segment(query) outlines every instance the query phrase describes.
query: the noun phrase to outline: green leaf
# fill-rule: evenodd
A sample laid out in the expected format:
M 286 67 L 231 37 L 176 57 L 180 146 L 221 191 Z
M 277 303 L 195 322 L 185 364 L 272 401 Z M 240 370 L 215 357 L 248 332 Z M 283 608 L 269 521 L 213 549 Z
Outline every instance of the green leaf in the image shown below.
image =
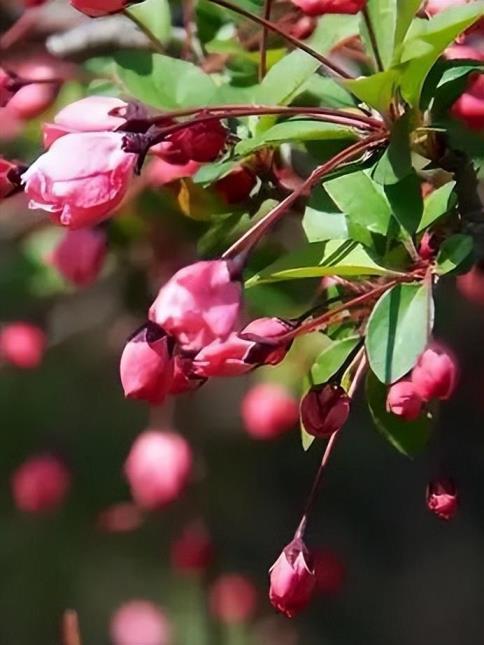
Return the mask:
M 326 123 L 321 121 L 306 119 L 294 119 L 278 123 L 260 134 L 252 138 L 240 141 L 235 148 L 235 154 L 246 155 L 262 147 L 270 145 L 277 146 L 287 141 L 294 143 L 298 141 L 317 141 L 331 139 L 346 139 L 351 141 L 356 138 L 354 131 L 350 128 L 331 123 Z
M 384 187 L 385 193 L 393 213 L 394 217 L 400 226 L 403 232 L 402 239 L 407 238 L 415 233 L 421 219 L 423 211 L 423 200 L 421 190 L 420 181 L 414 170 L 413 172 L 397 183 L 389 184 Z
M 365 77 L 342 81 L 343 85 L 354 94 L 362 101 L 383 113 L 387 112 L 401 77 L 401 70 L 397 67 Z
M 361 338 L 357 336 L 353 336 L 337 341 L 333 342 L 320 353 L 315 360 L 311 368 L 311 376 L 312 380 L 315 385 L 326 383 L 338 372 L 350 355 L 360 342 Z
M 424 201 L 424 208 L 421 220 L 416 231 L 421 232 L 427 228 L 440 218 L 448 213 L 454 206 L 456 202 L 456 196 L 453 191 L 456 181 L 450 181 L 432 192 Z
M 397 17 L 397 0 L 368 0 L 366 10 L 372 25 L 374 34 L 381 60 L 385 69 L 390 65 L 393 57 L 395 36 Z M 362 15 L 362 34 L 365 40 L 367 51 L 372 52 L 372 47 L 365 22 Z
M 227 161 L 210 163 L 202 165 L 192 179 L 195 184 L 210 184 L 229 173 L 232 169 L 239 165 L 237 161 L 233 160 L 229 160 Z
M 413 19 L 421 4 L 421 0 L 397 0 L 397 19 L 394 42 L 394 62 L 396 62 L 395 57 L 398 51 L 398 48 L 404 39 L 407 33 Z
M 456 234 L 446 239 L 440 247 L 436 262 L 438 275 L 444 275 L 453 272 L 460 268 L 468 269 L 472 261 L 474 249 L 474 243 L 471 236 L 463 234 Z
M 424 108 L 430 107 L 434 120 L 440 116 L 445 114 L 452 104 L 457 100 L 467 87 L 469 75 L 476 72 L 484 73 L 484 63 L 470 60 L 440 60 L 434 67 L 426 80 L 423 90 L 421 103 Z
M 355 99 L 352 94 L 343 87 L 335 79 L 314 74 L 300 87 L 300 94 L 297 95 L 297 105 L 304 105 L 313 106 L 317 104 L 321 106 L 339 108 L 346 108 L 344 107 L 354 108 L 356 104 Z M 305 101 L 306 95 L 309 95 L 309 100 Z
M 393 126 L 389 145 L 375 166 L 372 176 L 377 183 L 384 185 L 394 184 L 409 175 L 412 171 L 412 166 L 410 150 L 410 132 L 409 115 L 405 113 Z
M 367 327 L 366 347 L 369 363 L 376 376 L 384 383 L 392 383 L 404 376 L 414 365 L 418 357 L 426 347 L 433 324 L 433 302 L 430 287 L 416 283 L 396 285 L 384 294 L 376 304 L 370 316 Z
M 133 97 L 156 108 L 172 109 L 186 107 L 191 107 L 210 104 L 216 93 L 216 87 L 211 78 L 196 66 L 189 62 L 158 54 L 153 54 L 145 52 L 122 51 L 114 54 L 114 58 L 117 64 L 117 73 Z
M 332 240 L 324 243 L 310 243 L 295 251 L 290 252 L 280 258 L 275 262 L 250 278 L 246 283 L 247 288 L 262 282 L 270 282 L 306 278 L 314 278 L 329 275 L 349 276 L 372 275 L 395 275 L 395 273 L 377 264 L 360 244 L 350 241 Z
M 166 0 L 145 0 L 137 5 L 133 5 L 127 12 L 133 15 L 139 20 L 148 27 L 155 37 L 163 44 L 168 44 L 171 33 L 171 18 L 169 4 Z
M 320 242 L 335 239 L 343 240 L 348 238 L 348 229 L 345 215 L 338 210 L 336 206 L 322 186 L 318 186 L 312 191 L 311 196 L 303 217 L 302 224 L 306 237 L 309 242 Z
M 366 396 L 370 412 L 376 427 L 392 446 L 405 456 L 412 457 L 417 456 L 425 447 L 430 437 L 431 419 L 429 413 L 422 413 L 420 417 L 414 421 L 406 421 L 386 411 L 387 387 L 379 381 L 373 373 L 369 371 L 366 382 Z

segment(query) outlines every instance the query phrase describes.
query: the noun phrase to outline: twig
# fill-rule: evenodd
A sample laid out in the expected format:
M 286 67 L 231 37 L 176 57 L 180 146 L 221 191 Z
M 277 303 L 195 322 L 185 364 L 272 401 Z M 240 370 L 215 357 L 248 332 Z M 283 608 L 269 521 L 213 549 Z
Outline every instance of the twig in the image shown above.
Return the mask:
M 384 71 L 384 67 L 379 50 L 377 40 L 369 14 L 367 6 L 363 10 L 363 15 L 364 19 L 368 32 L 374 56 L 378 71 Z
M 154 34 L 137 16 L 127 9 L 123 9 L 121 13 L 132 22 L 143 32 L 150 42 L 155 52 L 162 54 L 165 54 L 165 48 L 161 42 Z
M 260 46 L 260 55 L 259 78 L 259 82 L 263 79 L 266 73 L 267 69 L 267 51 L 268 29 L 266 25 L 264 25 L 262 31 Z M 272 6 L 272 0 L 264 0 L 264 5 L 263 16 L 266 21 L 270 21 L 271 10 Z

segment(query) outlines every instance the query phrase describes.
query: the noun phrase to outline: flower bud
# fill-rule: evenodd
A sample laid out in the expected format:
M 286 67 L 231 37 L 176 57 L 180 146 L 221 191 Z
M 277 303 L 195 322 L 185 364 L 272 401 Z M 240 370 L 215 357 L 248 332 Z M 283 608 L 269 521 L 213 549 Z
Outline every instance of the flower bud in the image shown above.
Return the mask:
M 432 481 L 428 484 L 426 494 L 427 508 L 441 519 L 446 520 L 452 519 L 456 514 L 458 506 L 458 496 L 455 484 L 451 480 L 445 479 Z
M 213 558 L 213 544 L 203 524 L 196 522 L 185 527 L 182 533 L 173 543 L 171 547 L 171 561 L 173 568 L 177 571 L 184 573 L 199 573 L 204 571 L 210 564 Z
M 340 430 L 348 418 L 350 411 L 350 399 L 344 389 L 339 385 L 332 383 L 327 383 L 317 386 L 313 386 L 303 397 L 300 404 L 300 415 L 302 423 L 306 431 L 313 436 L 322 437 L 328 437 Z
M 449 399 L 455 390 L 457 379 L 457 364 L 455 359 L 449 351 L 444 346 L 434 343 L 421 354 L 415 366 L 412 371 L 411 380 L 418 396 L 424 401 L 429 401 L 436 398 L 443 400 Z
M 7 71 L 0 67 L 0 108 L 5 107 L 9 102 L 14 95 L 16 90 L 14 83 L 15 75 Z
M 193 371 L 193 363 L 192 359 L 176 355 L 174 361 L 174 370 L 173 381 L 169 391 L 170 394 L 177 395 L 196 390 L 204 384 L 206 380 L 205 378 L 197 376 Z
M 214 189 L 224 200 L 228 204 L 235 204 L 246 200 L 257 183 L 256 175 L 248 168 L 241 166 L 236 168 L 220 179 L 214 185 Z
M 470 78 L 467 91 L 460 96 L 454 104 L 451 109 L 453 116 L 462 121 L 471 129 L 479 131 L 484 129 L 484 75 L 478 73 Z
M 50 83 L 39 83 L 31 82 L 18 89 L 8 103 L 8 110 L 17 118 L 21 120 L 27 120 L 36 118 L 45 112 L 56 100 L 59 90 L 59 83 L 54 81 Z
M 457 276 L 456 285 L 459 292 L 464 298 L 476 305 L 480 306 L 484 306 L 484 269 L 480 266 L 474 266 L 470 271 L 465 274 Z
M 74 229 L 94 225 L 108 217 L 120 204 L 125 195 L 132 176 L 136 158 L 135 154 L 124 152 L 122 145 L 123 137 L 121 133 L 102 132 L 68 134 L 56 140 L 47 152 L 40 156 L 22 176 L 26 193 L 30 200 L 29 207 L 42 209 L 50 213 L 56 222 Z
M 222 151 L 226 143 L 228 132 L 218 120 L 212 120 L 209 122 L 196 123 L 171 134 L 167 139 L 175 150 L 179 150 L 182 156 L 187 160 L 191 160 L 202 163 L 214 161 Z
M 0 200 L 10 196 L 17 192 L 21 189 L 21 175 L 25 170 L 26 168 L 16 163 L 0 158 Z
M 415 390 L 413 382 L 409 380 L 402 380 L 390 386 L 387 397 L 386 404 L 386 410 L 394 415 L 399 416 L 406 421 L 412 421 L 418 418 L 422 409 L 422 400 Z
M 315 573 L 310 560 L 308 551 L 302 539 L 296 538 L 287 545 L 269 571 L 270 577 L 270 584 L 269 597 L 272 605 L 279 611 L 291 619 L 308 605 L 314 593 L 316 581 Z
M 49 258 L 50 264 L 55 267 L 66 280 L 79 287 L 87 286 L 95 281 L 102 267 L 106 254 L 106 238 L 104 233 L 97 229 L 67 230 L 63 237 L 57 245 Z
M 153 323 L 147 322 L 127 343 L 122 354 L 120 364 L 120 376 L 125 396 L 129 398 L 144 400 L 152 404 L 161 404 L 172 386 L 174 369 L 174 361 L 172 355 L 173 342 L 163 330 Z
M 90 17 L 97 17 L 109 15 L 120 12 L 131 4 L 133 4 L 140 0 L 70 0 L 72 6 L 79 11 Z
M 297 422 L 299 413 L 298 404 L 293 395 L 283 386 L 270 383 L 265 383 L 252 387 L 245 396 L 242 402 L 241 415 L 246 429 L 249 435 L 257 439 L 268 439 L 277 437 L 294 427 Z
M 257 595 L 256 590 L 252 582 L 245 576 L 236 573 L 222 575 L 213 583 L 209 596 L 209 603 L 212 614 L 219 620 L 224 623 L 231 624 L 241 623 L 250 619 L 254 613 L 256 608 Z
M 151 602 L 143 600 L 131 600 L 118 608 L 111 618 L 110 629 L 110 634 L 113 645 L 170 645 L 171 641 L 171 627 L 167 617 L 156 605 Z
M 344 584 L 346 577 L 346 568 L 342 559 L 334 551 L 327 549 L 319 549 L 313 553 L 314 568 L 316 579 L 316 591 L 321 594 L 328 595 L 334 595 L 340 592 Z
M 420 257 L 424 260 L 428 261 L 432 260 L 435 256 L 438 250 L 438 245 L 436 241 L 435 235 L 427 231 L 426 231 L 422 237 L 420 243 L 418 247 L 418 252 Z
M 143 522 L 143 517 L 141 509 L 132 502 L 119 502 L 111 505 L 100 512 L 97 518 L 97 527 L 102 531 L 109 533 L 125 533 L 133 531 L 139 528 Z
M 241 282 L 231 275 L 231 263 L 223 259 L 213 261 L 202 261 L 182 268 L 161 288 L 149 312 L 149 318 L 175 337 L 184 350 L 197 351 L 215 339 L 225 340 L 233 329 L 239 314 L 242 291 Z
M 364 9 L 367 3 L 367 0 L 292 0 L 294 4 L 302 10 L 306 15 L 313 16 L 318 16 L 326 14 L 355 14 Z
M 17 367 L 25 369 L 33 369 L 39 366 L 42 361 L 44 354 L 47 340 L 43 331 L 38 327 L 29 323 L 19 322 L 6 325 L 0 333 L 0 355 L 6 362 Z
M 31 457 L 21 465 L 13 474 L 11 480 L 12 493 L 16 506 L 22 512 L 39 513 L 53 510 L 61 504 L 66 496 L 70 485 L 70 475 L 64 464 L 55 457 L 50 455 Z
M 317 25 L 317 21 L 312 16 L 304 15 L 297 19 L 295 23 L 290 26 L 290 35 L 300 40 L 303 40 L 310 37 L 314 31 Z
M 175 500 L 180 496 L 187 484 L 192 468 L 192 451 L 186 440 L 180 435 L 170 431 L 147 430 L 137 437 L 132 446 L 124 467 L 125 475 L 129 483 L 134 500 L 142 507 L 152 510 L 163 506 Z

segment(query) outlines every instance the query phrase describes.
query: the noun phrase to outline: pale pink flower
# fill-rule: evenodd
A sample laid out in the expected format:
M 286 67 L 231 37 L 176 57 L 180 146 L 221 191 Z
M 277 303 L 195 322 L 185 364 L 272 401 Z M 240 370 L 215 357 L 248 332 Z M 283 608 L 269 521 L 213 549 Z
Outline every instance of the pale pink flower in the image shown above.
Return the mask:
M 251 388 L 247 393 L 242 401 L 241 414 L 245 427 L 249 435 L 258 439 L 267 439 L 277 437 L 294 427 L 298 419 L 299 413 L 298 403 L 292 393 L 283 386 L 271 383 L 262 383 Z
M 245 576 L 240 574 L 232 573 L 219 576 L 213 584 L 210 590 L 209 599 L 210 608 L 213 615 L 220 621 L 228 624 L 246 622 L 252 617 L 256 609 L 257 597 L 257 592 L 251 580 Z
M 416 391 L 413 383 L 409 380 L 402 380 L 390 386 L 387 397 L 386 404 L 387 411 L 396 415 L 407 421 L 411 421 L 418 418 L 422 409 L 422 400 Z
M 101 270 L 107 251 L 105 234 L 101 230 L 85 228 L 87 229 L 69 230 L 65 232 L 62 238 L 53 251 L 49 258 L 49 263 L 56 268 L 63 277 L 74 285 L 84 287 L 95 281 Z
M 111 618 L 110 629 L 111 640 L 113 645 L 168 645 L 172 642 L 171 637 L 172 628 L 166 615 L 158 606 L 151 602 L 139 599 L 127 602 L 117 609 Z
M 453 393 L 457 384 L 458 372 L 457 363 L 450 351 L 441 344 L 435 342 L 421 354 L 415 366 L 412 371 L 411 380 L 418 395 L 423 401 L 429 401 L 435 398 L 445 400 L 449 398 Z

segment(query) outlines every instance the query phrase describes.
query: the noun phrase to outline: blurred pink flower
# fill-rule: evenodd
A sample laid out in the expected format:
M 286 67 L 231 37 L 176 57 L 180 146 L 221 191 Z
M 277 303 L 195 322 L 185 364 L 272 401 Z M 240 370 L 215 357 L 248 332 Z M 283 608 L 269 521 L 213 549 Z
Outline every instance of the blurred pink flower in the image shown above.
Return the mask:
M 102 267 L 107 251 L 105 234 L 101 230 L 95 229 L 67 230 L 48 259 L 49 263 L 56 268 L 63 277 L 74 285 L 82 287 L 87 286 L 95 281 Z
M 98 17 L 120 12 L 130 4 L 129 0 L 70 0 L 72 6 L 90 17 Z M 137 1 L 135 0 L 131 4 Z
M 121 502 L 112 505 L 106 508 L 99 513 L 97 520 L 97 525 L 100 530 L 111 533 L 123 533 L 133 531 L 140 527 L 143 522 L 143 516 L 141 510 L 134 503 L 128 502 Z
M 212 614 L 220 621 L 226 623 L 238 623 L 245 622 L 251 619 L 256 610 L 257 598 L 257 593 L 254 585 L 249 578 L 240 574 L 233 573 L 220 575 L 211 586 L 209 597 L 209 603 Z
M 451 111 L 454 117 L 461 120 L 471 129 L 480 131 L 484 129 L 484 75 L 479 73 L 471 76 L 467 90 L 457 100 L 453 105 Z
M 470 271 L 465 274 L 458 276 L 456 282 L 457 288 L 460 294 L 469 301 L 477 305 L 484 306 L 484 270 L 477 266 L 474 266 Z
M 16 322 L 5 325 L 0 332 L 0 356 L 7 362 L 20 368 L 31 369 L 38 367 L 42 361 L 47 341 L 45 334 L 38 326 L 23 322 Z
M 110 629 L 110 634 L 113 645 L 169 645 L 171 641 L 171 626 L 165 613 L 153 603 L 145 600 L 131 600 L 118 608 L 111 618 Z
M 386 404 L 387 411 L 407 421 L 411 421 L 418 418 L 422 409 L 422 400 L 416 391 L 413 382 L 409 380 L 402 380 L 390 386 L 387 397 Z
M 181 572 L 192 573 L 199 573 L 206 569 L 212 562 L 214 553 L 214 548 L 208 532 L 201 522 L 193 522 L 185 527 L 183 531 L 171 545 L 171 562 L 174 569 Z
M 245 427 L 249 435 L 258 439 L 267 439 L 276 437 L 293 428 L 299 418 L 299 409 L 298 402 L 289 390 L 280 385 L 271 383 L 264 383 L 254 386 L 247 392 L 242 402 L 241 413 Z
M 70 486 L 70 474 L 62 462 L 54 456 L 43 455 L 28 459 L 14 472 L 11 478 L 11 486 L 13 498 L 18 509 L 24 512 L 38 513 L 53 510 L 61 504 L 66 496 Z
M 321 594 L 332 595 L 339 593 L 343 587 L 346 577 L 346 567 L 344 562 L 338 554 L 329 549 L 319 549 L 313 552 L 314 568 L 316 579 L 316 591 Z
M 154 187 L 159 187 L 179 179 L 193 176 L 198 170 L 201 165 L 196 162 L 192 161 L 182 164 L 177 164 L 171 163 L 161 158 L 154 158 L 146 169 L 145 176 L 148 184 Z M 151 148 L 150 152 L 154 151 Z

